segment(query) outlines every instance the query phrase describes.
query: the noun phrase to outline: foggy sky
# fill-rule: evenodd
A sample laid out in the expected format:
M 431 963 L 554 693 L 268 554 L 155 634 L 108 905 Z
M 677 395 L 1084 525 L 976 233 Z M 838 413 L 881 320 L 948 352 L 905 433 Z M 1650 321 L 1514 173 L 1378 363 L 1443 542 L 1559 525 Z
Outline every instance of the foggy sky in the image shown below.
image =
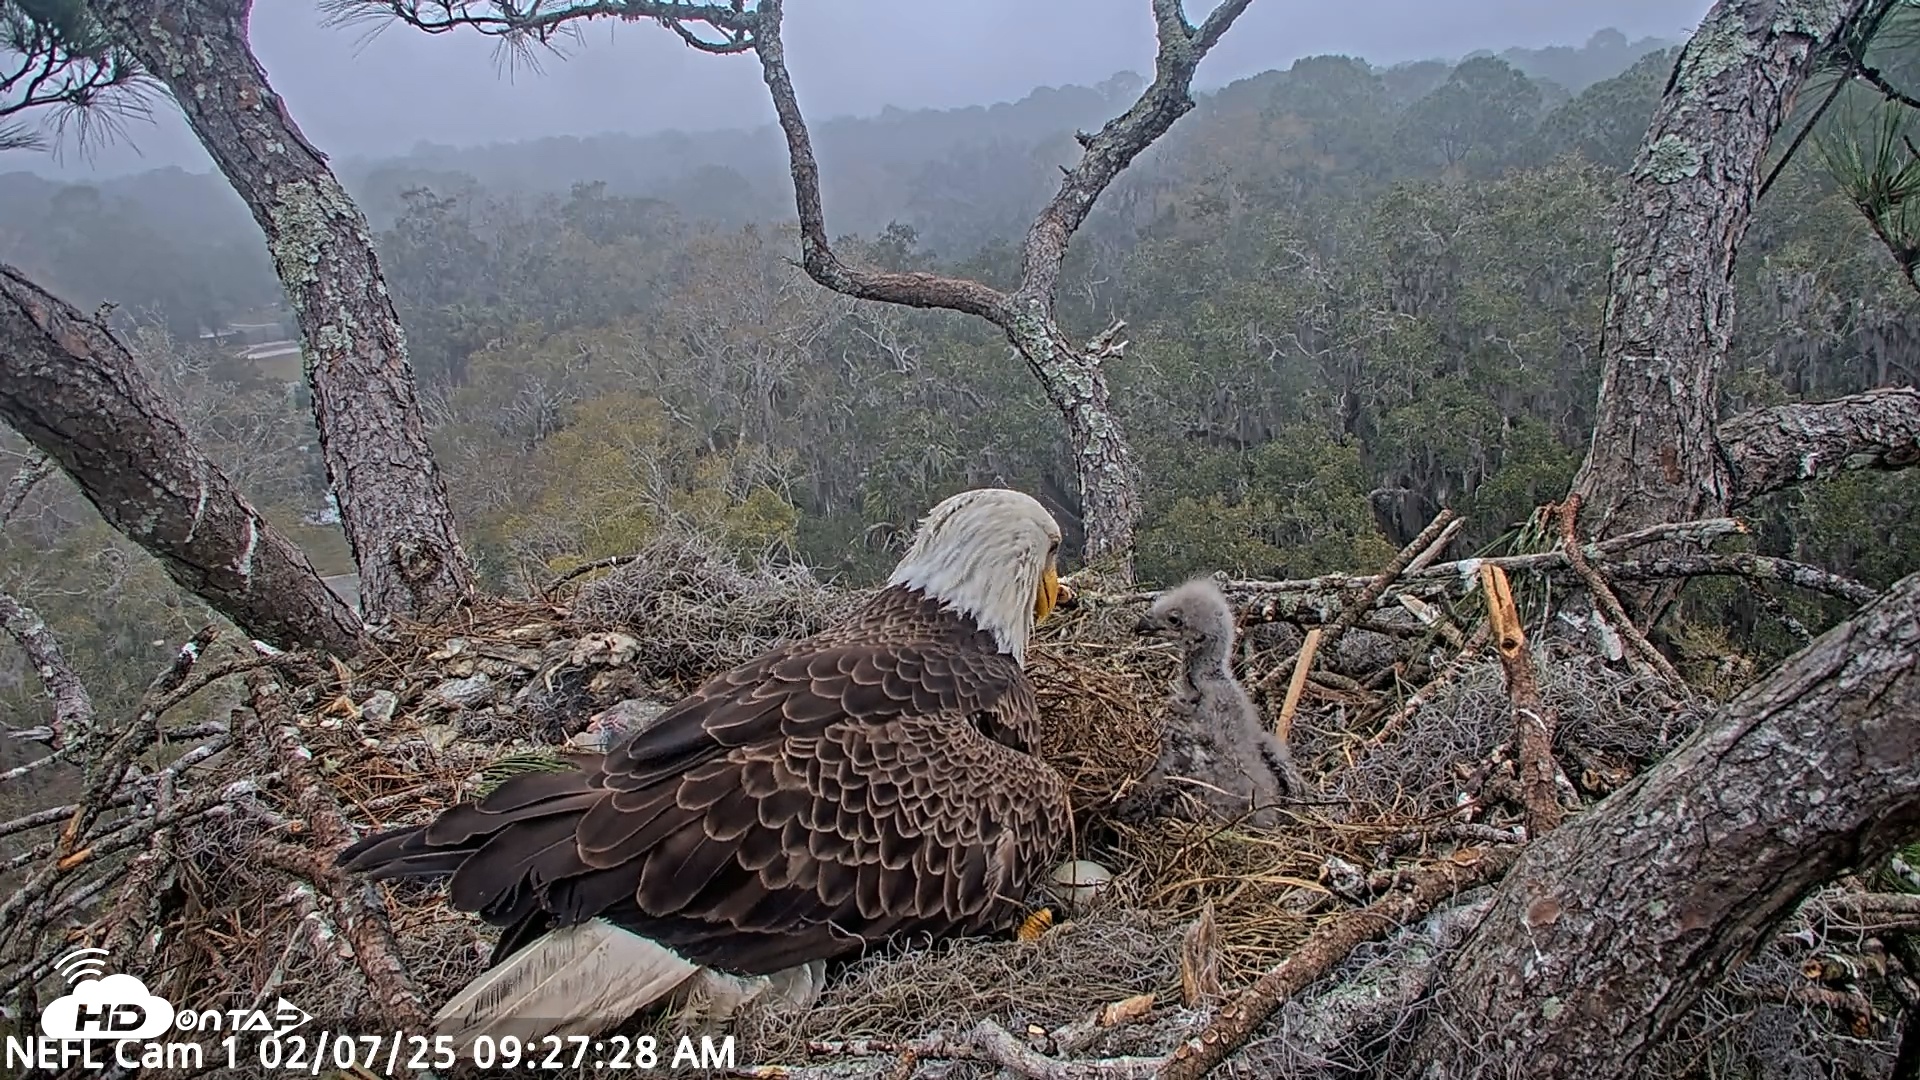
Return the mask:
M 586 25 L 564 59 L 547 56 L 541 72 L 503 69 L 493 42 L 472 33 L 427 35 L 393 24 L 368 40 L 366 26 L 325 27 L 312 0 L 255 0 L 251 38 L 271 81 L 310 140 L 335 159 L 402 154 L 419 141 L 464 145 L 555 135 L 753 127 L 774 119 L 753 57 L 699 55 L 657 24 L 604 22 Z M 1120 70 L 1150 71 L 1153 39 L 1148 0 L 793 0 L 784 18 L 787 55 L 803 108 L 812 120 L 874 113 L 882 107 L 951 107 L 1018 99 L 1039 85 L 1092 84 Z M 1708 0 L 1434 0 L 1257 0 L 1203 64 L 1195 85 L 1209 88 L 1314 54 L 1344 52 L 1379 64 L 1464 54 L 1475 49 L 1583 44 L 1593 31 L 1611 25 L 1631 37 L 1685 38 L 1710 5 Z M 89 163 L 68 147 L 61 161 L 42 153 L 0 152 L 0 172 L 24 169 L 72 178 L 176 165 L 202 172 L 212 165 L 167 99 L 154 102 L 155 123 L 133 125 L 131 141 L 101 148 Z M 1213 2 L 1189 0 L 1189 15 L 1197 22 Z

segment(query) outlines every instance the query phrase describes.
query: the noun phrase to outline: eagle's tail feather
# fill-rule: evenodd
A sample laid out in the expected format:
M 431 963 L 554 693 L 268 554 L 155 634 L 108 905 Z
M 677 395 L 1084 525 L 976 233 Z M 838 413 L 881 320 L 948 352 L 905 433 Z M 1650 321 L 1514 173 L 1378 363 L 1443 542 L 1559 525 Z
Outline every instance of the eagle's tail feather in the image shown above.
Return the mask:
M 426 826 L 408 826 L 370 834 L 342 849 L 335 857 L 335 865 L 351 873 L 361 873 L 374 880 L 447 877 L 454 873 L 472 851 L 472 846 L 455 848 L 436 848 L 427 846 L 425 839 Z
M 549 932 L 520 949 L 455 995 L 435 1016 L 436 1034 L 449 1036 L 464 1050 L 479 1036 L 513 1035 L 532 1040 L 548 1035 L 595 1034 L 664 998 L 702 969 L 653 941 L 597 919 Z

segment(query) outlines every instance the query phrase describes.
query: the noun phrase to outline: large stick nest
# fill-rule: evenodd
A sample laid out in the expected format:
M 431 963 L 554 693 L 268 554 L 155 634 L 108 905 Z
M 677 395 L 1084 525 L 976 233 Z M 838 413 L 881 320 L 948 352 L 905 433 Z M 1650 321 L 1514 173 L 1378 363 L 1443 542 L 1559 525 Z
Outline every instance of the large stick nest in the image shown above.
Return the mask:
M 285 665 L 295 752 L 276 754 L 260 696 L 243 694 L 223 731 L 231 743 L 165 786 L 227 794 L 165 832 L 141 869 L 137 844 L 99 862 L 97 889 L 54 888 L 4 929 L 9 992 L 29 1007 L 57 992 L 46 965 L 65 940 L 112 941 L 118 970 L 147 972 L 154 993 L 199 1008 L 251 1008 L 283 996 L 337 1028 L 392 1029 L 395 1004 L 356 953 L 390 946 L 404 993 L 426 1014 L 484 968 L 493 933 L 445 904 L 439 887 L 351 884 L 329 895 L 323 802 L 357 830 L 419 822 L 520 768 L 543 767 L 561 747 L 604 745 L 604 735 L 656 711 L 704 676 L 832 622 L 854 599 L 791 567 L 744 565 L 700 542 L 676 537 L 557 603 L 486 602 L 449 626 L 401 626 L 354 665 Z M 1164 1055 L 1210 1003 L 1249 985 L 1315 931 L 1464 845 L 1512 829 L 1516 811 L 1460 802 L 1514 736 L 1499 667 L 1490 660 L 1463 665 L 1415 714 L 1378 733 L 1405 693 L 1311 683 L 1292 729 L 1296 754 L 1324 795 L 1295 805 L 1277 829 L 1173 819 L 1122 827 L 1106 815 L 1153 764 L 1172 653 L 1129 636 L 1126 605 L 1087 603 L 1044 628 L 1029 661 L 1049 730 L 1043 753 L 1068 778 L 1076 811 L 1076 855 L 1111 867 L 1116 880 L 1091 910 L 1057 913 L 1055 928 L 1030 941 L 1007 936 L 883 952 L 836 970 L 822 999 L 805 1013 L 749 1011 L 735 1029 L 746 1064 L 814 1062 L 824 1076 L 863 1060 L 868 1073 L 983 1021 L 1049 1039 L 1078 1022 L 1072 1056 Z M 1450 915 L 1356 952 L 1312 993 L 1290 1002 L 1228 1066 L 1235 1075 L 1331 1076 L 1375 1058 L 1416 999 Z M 1542 664 L 1542 696 L 1562 717 L 1557 748 L 1584 796 L 1602 794 L 1668 750 L 1698 722 L 1698 705 L 1647 692 L 1644 684 L 1575 649 Z M 1685 1036 L 1720 1058 L 1746 1045 L 1776 1045 L 1772 1060 L 1810 1061 L 1840 1045 L 1879 1061 L 1888 1053 L 1886 1027 L 1836 1017 L 1834 1001 L 1768 989 L 1757 1004 L 1734 989 L 1712 998 Z M 97 828 L 145 836 L 158 810 L 152 793 L 129 798 Z M 1442 668 L 1438 655 L 1413 657 L 1392 636 L 1359 631 L 1350 638 L 1403 667 Z M 927 1074 L 988 1075 L 999 1066 L 958 1052 Z M 1776 948 L 1755 962 L 1791 991 L 1795 957 Z M 1141 1015 L 1087 1029 L 1089 1009 L 1131 1000 Z M 30 889 L 39 851 L 16 838 L 15 878 Z M 1198 997 L 1192 943 L 1202 922 L 1212 929 Z M 181 754 L 175 744 L 145 755 L 150 778 Z M 1291 652 L 1286 646 L 1248 662 L 1250 682 Z M 1672 1075 L 1686 1075 L 1700 1056 L 1676 1052 Z M 306 772 L 317 788 L 303 797 L 288 772 Z M 1819 937 L 1830 953 L 1861 942 Z

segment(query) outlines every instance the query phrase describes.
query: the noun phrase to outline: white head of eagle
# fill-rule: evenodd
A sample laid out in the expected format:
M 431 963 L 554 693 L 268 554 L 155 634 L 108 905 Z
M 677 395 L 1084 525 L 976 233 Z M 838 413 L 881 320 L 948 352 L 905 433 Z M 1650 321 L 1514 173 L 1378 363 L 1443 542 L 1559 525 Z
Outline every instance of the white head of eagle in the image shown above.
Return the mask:
M 1047 510 L 1033 497 L 1010 489 L 982 488 L 960 493 L 937 504 L 921 523 L 911 546 L 887 582 L 945 601 L 943 607 L 965 614 L 994 636 L 1001 649 L 1022 663 L 1035 622 L 1046 617 L 1059 602 L 1061 593 L 1056 562 L 1062 531 Z

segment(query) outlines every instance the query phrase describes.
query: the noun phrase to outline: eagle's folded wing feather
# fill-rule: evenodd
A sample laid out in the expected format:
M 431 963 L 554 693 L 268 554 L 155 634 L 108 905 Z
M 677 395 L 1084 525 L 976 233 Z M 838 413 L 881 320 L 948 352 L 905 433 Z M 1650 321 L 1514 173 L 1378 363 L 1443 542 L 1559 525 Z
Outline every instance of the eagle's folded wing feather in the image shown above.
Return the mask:
M 602 916 L 711 967 L 765 974 L 808 959 L 844 954 L 892 933 L 978 931 L 1003 917 L 1025 886 L 1029 863 L 1067 835 L 1066 797 L 1060 776 L 1023 751 L 987 735 L 1030 730 L 1035 700 L 1012 658 L 955 641 L 892 646 L 821 642 L 821 647 L 774 657 L 715 678 L 621 748 L 577 771 L 521 773 L 476 803 L 453 808 L 427 827 L 368 838 L 342 854 L 345 865 L 383 877 L 452 873 L 451 900 L 508 929 L 500 956 L 549 928 Z

